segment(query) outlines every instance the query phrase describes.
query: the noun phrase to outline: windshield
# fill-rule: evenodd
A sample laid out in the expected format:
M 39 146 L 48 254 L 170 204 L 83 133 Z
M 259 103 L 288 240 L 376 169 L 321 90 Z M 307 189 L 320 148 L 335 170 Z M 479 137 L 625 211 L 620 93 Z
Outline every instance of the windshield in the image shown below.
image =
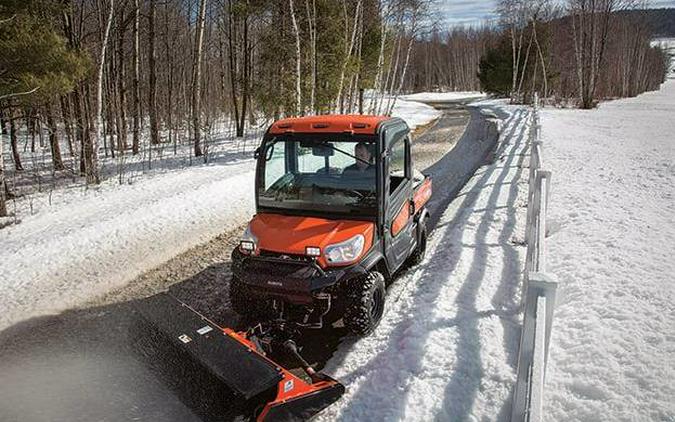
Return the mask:
M 376 174 L 374 162 L 375 141 L 332 141 L 325 134 L 318 138 L 272 138 L 266 141 L 261 150 L 262 179 L 258 189 L 259 206 L 275 208 L 344 213 L 359 213 L 369 215 L 376 215 Z

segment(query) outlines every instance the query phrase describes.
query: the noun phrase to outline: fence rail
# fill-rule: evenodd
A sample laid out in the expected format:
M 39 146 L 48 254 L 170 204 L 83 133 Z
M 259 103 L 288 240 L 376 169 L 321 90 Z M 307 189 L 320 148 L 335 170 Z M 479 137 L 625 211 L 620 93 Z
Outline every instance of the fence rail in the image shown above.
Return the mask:
M 517 380 L 513 399 L 511 421 L 516 422 L 524 421 L 535 422 L 543 420 L 544 385 L 555 302 L 557 285 L 552 276 L 546 273 L 546 255 L 545 251 L 546 219 L 549 204 L 551 172 L 543 169 L 541 131 L 538 98 L 535 94 L 529 137 L 530 149 L 530 158 L 527 218 L 526 225 L 526 238 L 527 248 L 522 293 L 523 326 L 522 326 L 518 358 Z

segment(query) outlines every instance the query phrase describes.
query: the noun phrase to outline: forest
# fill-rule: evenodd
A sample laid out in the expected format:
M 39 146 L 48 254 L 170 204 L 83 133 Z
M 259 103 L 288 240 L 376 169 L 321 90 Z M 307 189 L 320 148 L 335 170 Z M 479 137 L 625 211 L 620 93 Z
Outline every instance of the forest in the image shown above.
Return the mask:
M 0 108 L 2 139 L 0 143 L 0 217 L 9 214 L 8 203 L 19 196 L 74 183 L 90 186 L 115 177 L 123 184 L 125 169 L 132 164 L 151 169 L 160 160 L 181 157 L 181 163 L 207 162 L 215 138 L 231 141 L 262 132 L 272 120 L 285 116 L 330 113 L 390 114 L 400 94 L 421 91 L 483 91 L 519 102 L 530 101 L 535 91 L 552 103 L 591 108 L 601 99 L 631 96 L 658 87 L 666 75 L 666 53 L 648 45 L 662 13 L 623 13 L 635 5 L 623 0 L 569 0 L 563 5 L 545 0 L 501 0 L 498 4 L 499 19 L 471 27 L 446 27 L 430 0 L 5 0 L 0 3 Z

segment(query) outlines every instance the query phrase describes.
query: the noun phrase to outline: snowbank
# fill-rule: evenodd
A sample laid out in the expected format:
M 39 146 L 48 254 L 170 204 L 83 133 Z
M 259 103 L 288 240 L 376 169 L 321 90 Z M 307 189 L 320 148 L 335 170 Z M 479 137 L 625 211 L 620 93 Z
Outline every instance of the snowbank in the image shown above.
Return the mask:
M 142 178 L 132 185 L 118 185 L 112 179 L 99 187 L 85 191 L 74 189 L 56 192 L 52 199 L 53 207 L 44 207 L 41 213 L 25 217 L 21 223 L 0 230 L 0 270 L 2 277 L 3 310 L 0 314 L 0 330 L 21 319 L 41 314 L 57 312 L 82 303 L 96 296 L 122 286 L 141 273 L 198 244 L 204 242 L 222 232 L 236 227 L 253 213 L 253 161 L 247 160 L 241 163 L 233 162 L 158 174 Z M 34 201 L 45 200 L 37 196 Z
M 486 97 L 485 93 L 474 91 L 459 91 L 455 92 L 425 92 L 406 95 L 399 98 L 410 101 L 435 102 L 451 102 L 471 100 L 480 99 Z
M 418 126 L 421 126 L 441 116 L 442 112 L 428 105 L 419 102 L 403 100 L 398 98 L 392 112 L 392 116 L 401 118 L 405 120 L 409 127 L 413 130 Z
M 347 391 L 342 399 L 319 416 L 319 420 L 372 421 L 407 420 L 415 421 L 442 420 L 507 420 L 510 414 L 511 389 L 515 381 L 519 330 L 517 309 L 523 247 L 518 246 L 522 238 L 527 188 L 522 163 L 528 123 L 528 112 L 519 108 L 506 108 L 509 113 L 494 163 L 480 168 L 442 215 L 430 239 L 426 262 L 396 280 L 388 292 L 386 312 L 380 326 L 365 340 L 342 343 L 325 370 L 346 384 Z
M 558 276 L 560 283 L 547 373 L 544 413 L 549 420 L 675 420 L 675 258 L 675 84 L 670 79 L 660 91 L 646 93 L 635 98 L 608 102 L 591 111 L 546 109 L 542 112 L 545 167 L 553 172 L 549 218 L 552 226 L 547 253 L 548 270 Z
M 213 161 L 207 165 L 199 163 L 181 169 L 178 162 L 166 168 L 135 174 L 133 184 L 119 185 L 114 177 L 93 188 L 71 187 L 57 189 L 50 193 L 35 194 L 17 201 L 17 206 L 27 211 L 20 214 L 21 223 L 0 229 L 0 293 L 3 305 L 0 315 L 0 331 L 18 321 L 35 316 L 59 312 L 77 306 L 114 289 L 122 287 L 142 273 L 158 266 L 169 259 L 224 232 L 242 226 L 254 212 L 254 163 L 250 156 L 236 152 L 240 149 L 233 140 L 231 144 L 220 142 L 218 149 L 211 152 Z M 439 112 L 424 104 L 399 100 L 393 114 L 407 120 L 411 127 L 429 122 L 438 116 Z M 226 135 L 216 134 L 219 139 Z

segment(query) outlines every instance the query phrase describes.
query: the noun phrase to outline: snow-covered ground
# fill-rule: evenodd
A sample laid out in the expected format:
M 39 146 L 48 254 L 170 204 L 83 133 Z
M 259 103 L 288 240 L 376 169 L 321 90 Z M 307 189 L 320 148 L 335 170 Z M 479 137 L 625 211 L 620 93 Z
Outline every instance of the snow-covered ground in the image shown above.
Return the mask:
M 649 92 L 634 98 L 602 103 L 598 109 L 590 111 L 545 109 L 542 113 L 545 167 L 553 172 L 549 217 L 553 228 L 548 242 L 547 270 L 557 275 L 560 282 L 547 375 L 544 413 L 550 420 L 675 420 L 675 80 L 668 80 L 658 92 Z
M 35 316 L 58 312 L 84 303 L 98 296 L 124 285 L 142 273 L 155 267 L 175 256 L 230 229 L 243 225 L 254 212 L 253 189 L 254 162 L 250 156 L 251 145 L 257 141 L 252 139 L 245 155 L 236 141 L 222 140 L 212 145 L 210 162 L 206 164 L 195 161 L 191 167 L 184 162 L 167 160 L 161 168 L 133 172 L 132 183 L 119 184 L 117 178 L 110 177 L 97 187 L 72 186 L 29 195 L 17 201 L 19 223 L 0 229 L 0 295 L 3 301 L 0 316 L 0 330 L 18 321 Z M 441 113 L 422 103 L 399 100 L 393 114 L 404 118 L 412 127 L 429 122 Z M 223 138 L 222 134 L 215 134 L 214 139 Z M 5 159 L 6 166 L 12 161 Z
M 364 341 L 343 343 L 325 369 L 347 386 L 347 392 L 343 398 L 320 415 L 319 420 L 369 421 L 492 420 L 507 420 L 510 415 L 511 390 L 515 380 L 519 333 L 518 298 L 524 249 L 522 243 L 527 186 L 522 165 L 529 122 L 527 112 L 524 108 L 500 106 L 501 112 L 508 114 L 494 163 L 480 168 L 441 217 L 431 238 L 425 262 L 395 282 L 388 291 L 387 308 L 381 324 L 373 334 Z
M 460 101 L 482 99 L 487 95 L 484 93 L 472 91 L 459 91 L 455 92 L 426 92 L 418 93 L 402 96 L 401 98 L 405 100 L 411 101 L 434 102 Z

